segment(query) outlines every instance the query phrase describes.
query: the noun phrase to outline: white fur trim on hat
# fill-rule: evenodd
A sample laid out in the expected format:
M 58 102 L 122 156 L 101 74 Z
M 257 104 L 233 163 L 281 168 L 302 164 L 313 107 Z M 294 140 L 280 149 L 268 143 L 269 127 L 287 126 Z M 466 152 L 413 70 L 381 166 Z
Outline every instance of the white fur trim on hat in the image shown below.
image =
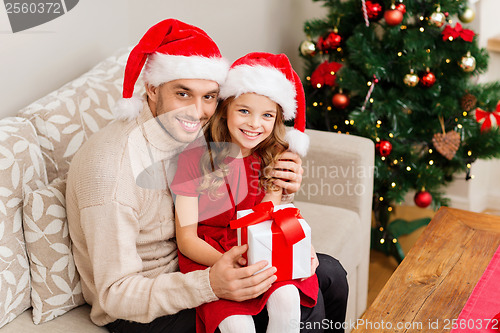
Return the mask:
M 142 110 L 143 106 L 144 98 L 137 96 L 133 96 L 130 98 L 120 98 L 116 103 L 113 109 L 114 114 L 116 115 L 116 119 L 123 120 L 131 120 L 137 117 Z
M 304 157 L 307 153 L 309 146 L 310 139 L 307 134 L 296 129 L 292 128 L 293 129 L 288 130 L 285 136 L 286 141 L 289 143 L 289 149 Z
M 144 74 L 144 81 L 157 87 L 163 83 L 179 79 L 203 79 L 215 81 L 220 85 L 225 81 L 229 67 L 227 60 L 223 58 L 210 58 L 198 56 L 180 56 L 157 53 L 150 55 L 146 64 Z
M 294 85 L 286 77 L 282 72 L 272 67 L 258 65 L 254 66 L 246 65 L 241 65 L 230 69 L 226 80 L 221 86 L 220 92 L 219 96 L 223 99 L 233 96 L 237 98 L 241 95 L 247 93 L 254 93 L 268 97 L 281 106 L 284 112 L 284 116 L 285 120 L 289 120 L 294 119 L 296 112 L 297 104 L 295 99 L 296 93 Z

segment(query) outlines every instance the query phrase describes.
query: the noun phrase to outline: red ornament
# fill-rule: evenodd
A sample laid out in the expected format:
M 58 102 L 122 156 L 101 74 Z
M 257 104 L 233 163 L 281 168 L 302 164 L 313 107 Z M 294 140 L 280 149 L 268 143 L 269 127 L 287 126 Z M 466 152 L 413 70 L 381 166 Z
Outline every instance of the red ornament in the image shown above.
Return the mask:
M 332 103 L 335 107 L 340 109 L 344 109 L 349 105 L 350 101 L 348 96 L 342 93 L 336 93 L 332 98 Z
M 389 141 L 383 140 L 376 144 L 376 148 L 381 156 L 385 157 L 389 155 L 391 153 L 392 149 L 392 145 Z
M 432 195 L 428 192 L 424 190 L 420 191 L 418 191 L 415 195 L 414 200 L 415 204 L 419 207 L 424 208 L 428 207 L 432 202 Z
M 420 83 L 425 87 L 432 87 L 436 81 L 436 77 L 435 76 L 432 72 L 428 71 L 425 74 L 424 73 L 420 79 Z
M 489 130 L 493 128 L 497 128 L 500 124 L 500 100 L 497 104 L 496 109 L 495 111 L 486 111 L 479 108 L 476 108 L 475 113 L 475 118 L 478 123 L 481 124 L 481 132 L 489 131 Z
M 323 36 L 320 36 L 317 43 L 319 50 L 322 51 L 329 52 L 327 51 L 335 49 L 341 44 L 342 40 L 342 37 L 338 34 L 335 32 L 330 32 L 326 38 L 323 38 Z
M 400 11 L 404 14 L 406 13 L 406 7 L 403 3 L 400 3 L 396 4 L 396 9 Z
M 335 62 L 331 62 L 325 61 L 319 65 L 314 71 L 311 75 L 311 82 L 312 86 L 316 88 L 320 88 L 325 85 L 332 86 L 336 85 L 336 73 L 342 68 L 342 64 Z
M 381 4 L 376 2 L 370 1 L 366 1 L 366 6 L 368 18 L 371 20 L 378 20 L 381 16 L 383 12 L 383 8 Z
M 384 18 L 387 24 L 391 26 L 395 26 L 401 24 L 401 23 L 403 19 L 403 14 L 400 10 L 394 9 L 389 9 L 391 10 L 387 10 L 384 14 Z
M 461 24 L 460 23 L 456 23 L 455 27 L 452 28 L 449 24 L 443 29 L 442 34 L 443 38 L 442 36 L 443 41 L 447 41 L 447 40 L 451 41 L 460 37 L 461 38 L 465 41 L 470 42 L 472 42 L 475 35 L 474 31 L 473 31 L 469 29 L 463 29 Z

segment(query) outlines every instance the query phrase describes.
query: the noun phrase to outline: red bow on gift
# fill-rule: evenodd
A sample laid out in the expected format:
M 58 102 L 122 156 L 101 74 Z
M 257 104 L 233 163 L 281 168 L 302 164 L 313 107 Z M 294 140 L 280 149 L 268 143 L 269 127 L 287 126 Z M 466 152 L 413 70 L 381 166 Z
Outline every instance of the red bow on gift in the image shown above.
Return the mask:
M 477 122 L 483 125 L 481 127 L 481 132 L 488 130 L 489 130 L 493 127 L 497 127 L 500 123 L 500 101 L 499 101 L 496 106 L 496 110 L 491 112 L 490 111 L 486 111 L 479 108 L 478 107 L 475 111 L 475 117 Z
M 444 41 L 449 40 L 450 36 L 451 37 L 456 40 L 459 36 L 460 37 L 465 41 L 470 42 L 472 42 L 475 35 L 475 34 L 472 30 L 468 29 L 463 29 L 461 24 L 460 23 L 456 23 L 455 27 L 453 28 L 449 25 L 446 26 L 442 32 L 443 38 Z
M 230 227 L 234 229 L 246 227 L 268 220 L 274 220 L 274 223 L 278 226 L 285 238 L 287 243 L 291 245 L 295 244 L 306 237 L 298 219 L 303 217 L 300 216 L 300 211 L 296 208 L 291 207 L 278 210 L 275 213 L 273 203 L 269 201 L 261 203 L 252 208 L 254 212 L 247 215 L 236 220 L 232 220 L 230 223 Z

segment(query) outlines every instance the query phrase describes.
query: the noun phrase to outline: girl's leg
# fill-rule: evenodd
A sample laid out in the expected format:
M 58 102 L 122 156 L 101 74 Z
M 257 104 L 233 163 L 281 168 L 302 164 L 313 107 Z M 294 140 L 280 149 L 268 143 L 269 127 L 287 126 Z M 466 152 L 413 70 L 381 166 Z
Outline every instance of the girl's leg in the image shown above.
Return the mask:
M 234 315 L 226 318 L 220 323 L 218 327 L 221 333 L 255 333 L 255 327 L 254 322 L 252 316 L 248 315 Z
M 286 285 L 275 290 L 271 295 L 268 300 L 266 305 L 269 317 L 269 321 L 267 331 L 267 333 L 300 333 L 300 320 L 301 316 L 300 297 L 298 289 L 292 285 Z

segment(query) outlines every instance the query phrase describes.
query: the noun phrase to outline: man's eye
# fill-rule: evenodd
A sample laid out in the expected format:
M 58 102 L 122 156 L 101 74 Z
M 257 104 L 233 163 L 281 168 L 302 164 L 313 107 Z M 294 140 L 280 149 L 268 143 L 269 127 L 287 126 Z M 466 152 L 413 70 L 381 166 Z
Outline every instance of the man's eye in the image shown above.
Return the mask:
M 189 95 L 185 92 L 178 92 L 177 94 L 182 97 L 186 97 Z
M 214 95 L 206 95 L 203 97 L 207 100 L 211 100 L 216 99 L 216 96 Z

